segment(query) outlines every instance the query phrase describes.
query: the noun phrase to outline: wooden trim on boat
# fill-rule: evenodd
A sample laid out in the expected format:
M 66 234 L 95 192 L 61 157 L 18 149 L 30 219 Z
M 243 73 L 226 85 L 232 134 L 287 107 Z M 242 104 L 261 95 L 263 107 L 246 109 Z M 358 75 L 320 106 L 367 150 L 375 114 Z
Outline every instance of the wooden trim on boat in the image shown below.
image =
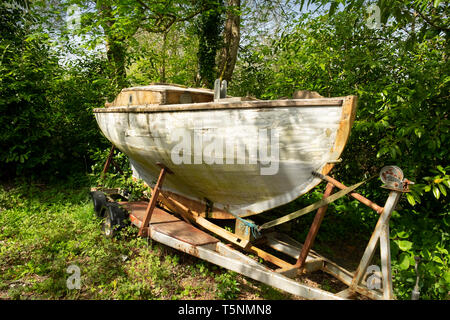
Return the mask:
M 349 99 L 352 100 L 353 96 L 348 97 L 315 99 L 302 99 L 280 100 L 269 100 L 239 101 L 211 102 L 188 104 L 177 104 L 165 105 L 153 104 L 138 106 L 126 106 L 101 108 L 96 108 L 92 111 L 95 113 L 146 113 L 169 112 L 200 111 L 206 110 L 237 109 L 273 108 L 296 107 L 345 106 L 345 102 Z
M 351 129 L 356 116 L 357 104 L 358 96 L 346 96 L 343 101 L 343 107 L 341 119 L 337 133 L 335 143 L 331 151 L 332 154 L 331 159 L 338 159 L 342 153 L 350 135 Z M 335 163 L 329 163 L 324 166 L 321 172 L 323 175 L 327 175 L 331 170 L 334 167 Z

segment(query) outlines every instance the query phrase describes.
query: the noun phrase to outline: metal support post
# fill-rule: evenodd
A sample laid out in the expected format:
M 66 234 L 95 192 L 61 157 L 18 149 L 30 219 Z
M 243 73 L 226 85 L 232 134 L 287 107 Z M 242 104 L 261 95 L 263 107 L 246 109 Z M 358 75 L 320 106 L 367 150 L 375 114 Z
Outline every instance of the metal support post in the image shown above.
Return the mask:
M 350 286 L 350 289 L 355 289 L 361 282 L 377 248 L 378 240 L 380 240 L 381 265 L 383 280 L 383 299 L 393 299 L 392 286 L 391 264 L 390 255 L 389 228 L 389 220 L 402 194 L 400 191 L 391 191 L 383 211 L 379 218 L 359 265 L 355 273 Z
M 140 236 L 145 236 L 146 234 L 146 229 L 149 225 L 155 206 L 156 208 L 156 203 L 159 196 L 160 191 L 160 187 L 162 186 L 165 176 L 166 173 L 172 174 L 172 171 L 163 165 L 159 163 L 157 163 L 161 168 L 160 174 L 156 184 L 154 188 L 144 216 L 144 218 L 138 234 Z
M 319 208 L 317 211 L 314 219 L 301 251 L 295 266 L 300 269 L 303 267 L 307 257 L 316 237 L 323 219 L 327 209 L 328 205 Z M 334 185 L 329 182 L 326 187 L 323 197 L 324 200 L 331 195 Z

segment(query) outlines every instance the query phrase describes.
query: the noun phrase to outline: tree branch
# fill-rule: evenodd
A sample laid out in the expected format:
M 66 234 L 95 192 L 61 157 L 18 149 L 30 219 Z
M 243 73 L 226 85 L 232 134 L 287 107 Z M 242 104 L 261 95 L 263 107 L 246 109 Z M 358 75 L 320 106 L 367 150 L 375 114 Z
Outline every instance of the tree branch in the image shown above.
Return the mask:
M 435 24 L 431 19 L 427 17 L 419 11 L 416 12 L 422 17 L 423 21 L 424 20 L 430 25 L 435 28 L 441 31 L 450 32 L 450 28 L 438 25 Z
M 153 33 L 162 33 L 166 32 L 171 28 L 174 23 L 190 20 L 207 9 L 203 6 L 199 9 L 191 13 L 185 17 L 179 17 L 172 13 L 163 13 L 165 14 L 158 13 L 154 14 L 152 10 L 143 0 L 136 0 L 143 8 L 149 11 L 153 15 L 147 15 L 144 20 L 155 20 L 156 27 L 142 26 L 147 31 Z M 164 18 L 169 18 L 169 23 L 163 23 Z M 166 5 L 167 7 L 167 2 Z

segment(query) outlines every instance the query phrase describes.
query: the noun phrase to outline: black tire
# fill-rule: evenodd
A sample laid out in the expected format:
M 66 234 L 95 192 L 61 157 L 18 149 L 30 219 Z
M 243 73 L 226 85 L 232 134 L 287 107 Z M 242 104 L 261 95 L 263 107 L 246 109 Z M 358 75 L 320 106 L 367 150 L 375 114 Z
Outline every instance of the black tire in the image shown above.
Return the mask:
M 128 224 L 128 214 L 125 210 L 120 207 L 118 203 L 112 202 L 106 204 L 105 217 L 102 228 L 104 234 L 106 238 L 111 238 L 116 237 L 120 230 Z
M 112 238 L 116 236 L 117 232 L 117 228 L 114 224 L 114 223 L 109 214 L 106 214 L 106 216 L 103 222 L 102 226 L 102 230 L 106 238 Z
M 92 192 L 91 193 L 92 200 L 93 202 L 94 210 L 97 216 L 102 218 L 105 217 L 107 204 L 108 204 L 108 201 L 104 193 L 100 191 L 94 191 Z

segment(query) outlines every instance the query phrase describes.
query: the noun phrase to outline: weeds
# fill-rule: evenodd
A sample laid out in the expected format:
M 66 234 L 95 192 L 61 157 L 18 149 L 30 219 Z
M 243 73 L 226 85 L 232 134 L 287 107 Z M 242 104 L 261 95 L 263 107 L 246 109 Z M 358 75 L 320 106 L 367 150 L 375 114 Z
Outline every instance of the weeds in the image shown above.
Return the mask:
M 217 283 L 217 297 L 221 299 L 236 299 L 240 292 L 239 283 L 236 279 L 236 272 L 228 271 L 217 276 L 215 279 Z
M 0 299 L 193 299 L 236 298 L 239 290 L 235 277 L 218 267 L 158 244 L 136 236 L 137 229 L 130 226 L 122 230 L 119 239 L 106 239 L 101 232 L 101 219 L 95 216 L 87 188 L 75 189 L 60 186 L 54 187 L 21 184 L 12 188 L 0 187 Z M 67 286 L 67 280 L 70 275 L 66 270 L 71 264 L 80 267 L 81 288 L 70 290 Z M 220 271 L 224 276 L 217 275 Z

